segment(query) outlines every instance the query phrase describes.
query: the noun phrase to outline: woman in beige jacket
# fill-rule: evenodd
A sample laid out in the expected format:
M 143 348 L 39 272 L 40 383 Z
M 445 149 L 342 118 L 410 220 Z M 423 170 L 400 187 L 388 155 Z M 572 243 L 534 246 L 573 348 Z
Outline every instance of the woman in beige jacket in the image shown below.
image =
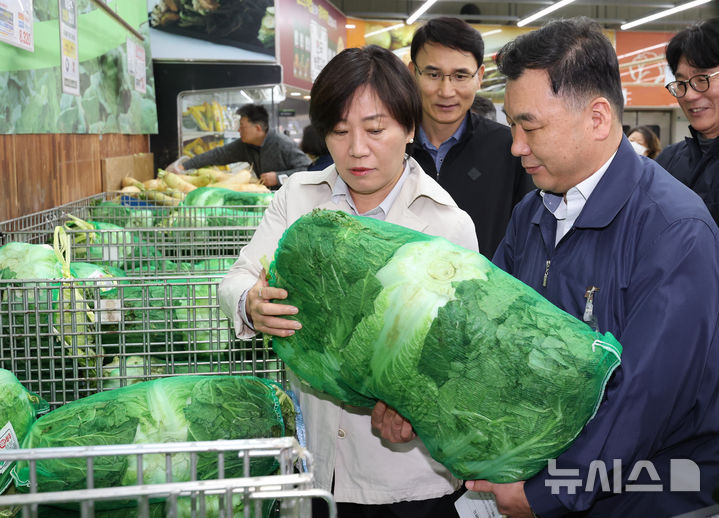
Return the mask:
M 268 287 L 260 263 L 263 256 L 270 260 L 281 235 L 296 219 L 316 208 L 330 209 L 384 220 L 432 235 L 440 236 L 474 251 L 478 250 L 474 226 L 469 216 L 457 207 L 452 198 L 411 159 L 403 153 L 421 119 L 421 101 L 412 76 L 399 59 L 387 50 L 372 46 L 345 50 L 330 61 L 316 79 L 311 92 L 310 118 L 326 142 L 335 164 L 321 171 L 296 173 L 277 192 L 254 236 L 220 284 L 219 291 L 222 310 L 231 317 L 238 337 L 251 337 L 257 332 L 279 336 L 300 332 L 302 319 L 313 315 L 299 315 L 299 321 L 282 317 L 298 313 L 295 307 L 280 303 L 287 295 L 284 289 Z M 307 446 L 314 456 L 315 475 L 321 487 L 333 490 L 340 517 L 370 516 L 456 516 L 453 504 L 460 483 L 442 466 L 431 458 L 418 439 L 402 444 L 387 443 L 371 431 L 370 411 L 346 406 L 326 395 L 315 391 L 290 375 L 293 388 L 298 391 L 307 431 Z

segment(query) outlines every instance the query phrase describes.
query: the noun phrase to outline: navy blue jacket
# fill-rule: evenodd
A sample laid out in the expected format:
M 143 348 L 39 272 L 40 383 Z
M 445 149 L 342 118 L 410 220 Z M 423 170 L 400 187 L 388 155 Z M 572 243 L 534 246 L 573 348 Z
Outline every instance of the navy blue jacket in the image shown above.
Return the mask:
M 594 312 L 600 332 L 612 332 L 623 346 L 622 363 L 610 380 L 601 407 L 573 444 L 557 460 L 557 469 L 578 469 L 578 476 L 550 476 L 547 469 L 525 482 L 525 492 L 535 513 L 542 518 L 560 517 L 580 510 L 576 516 L 649 517 L 671 516 L 713 504 L 710 493 L 719 480 L 719 231 L 700 198 L 650 159 L 636 155 L 625 136 L 616 155 L 569 232 L 555 245 L 556 218 L 546 209 L 537 191 L 528 194 L 516 207 L 505 236 L 494 257 L 495 264 L 537 290 L 556 305 L 582 320 L 586 303 L 585 292 L 591 285 L 600 288 L 594 295 Z M 701 491 L 677 491 L 679 470 L 671 471 L 671 459 L 690 459 L 700 468 Z M 610 486 L 602 491 L 598 471 L 591 489 L 587 491 L 590 462 L 603 460 Z M 582 482 L 573 495 L 565 486 L 554 496 L 548 482 L 571 478 Z M 661 492 L 636 491 L 632 484 L 661 484 Z M 699 479 L 689 472 L 689 489 Z M 650 461 L 657 473 L 640 461 Z

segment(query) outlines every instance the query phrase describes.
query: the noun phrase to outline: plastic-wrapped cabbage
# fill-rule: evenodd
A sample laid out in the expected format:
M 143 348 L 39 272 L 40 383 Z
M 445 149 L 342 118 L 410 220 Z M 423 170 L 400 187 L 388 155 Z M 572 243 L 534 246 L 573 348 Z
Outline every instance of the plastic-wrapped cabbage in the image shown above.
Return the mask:
M 261 378 L 236 376 L 181 376 L 154 380 L 95 394 L 57 408 L 36 421 L 23 441 L 22 448 L 35 448 L 95 445 L 156 443 L 268 437 L 279 437 L 294 434 L 294 407 L 291 400 L 276 383 Z M 38 485 L 39 491 L 62 491 L 86 488 L 86 462 L 84 458 L 72 459 L 37 460 Z M 111 456 L 96 458 L 94 476 L 95 487 L 112 487 L 136 484 L 138 479 L 136 456 Z M 143 460 L 143 483 L 162 483 L 166 481 L 165 455 L 144 455 Z M 217 453 L 199 453 L 197 461 L 197 478 L 201 480 L 218 478 Z M 191 480 L 190 454 L 173 455 L 172 482 Z M 273 458 L 258 458 L 251 461 L 251 475 L 256 476 L 273 474 L 278 468 Z M 29 484 L 29 467 L 27 461 L 19 461 L 13 473 L 16 485 L 20 491 Z M 225 477 L 243 477 L 242 459 L 228 454 L 225 459 Z
M 225 226 L 247 226 L 256 227 L 259 223 L 266 208 L 271 201 L 274 194 L 270 192 L 266 193 L 244 192 L 218 187 L 200 187 L 190 192 L 177 208 L 173 217 L 172 226 L 177 227 L 189 227 L 193 228 Z
M 433 456 L 459 478 L 508 482 L 529 478 L 570 445 L 599 406 L 608 377 L 620 362 L 621 346 L 611 334 L 598 334 L 584 323 L 556 307 L 532 289 L 491 264 L 486 258 L 441 239 L 381 221 L 318 209 L 295 222 L 281 238 L 270 272 L 270 284 L 288 290 L 287 303 L 297 306 L 303 327 L 289 338 L 273 338 L 274 350 L 295 373 L 315 387 L 349 404 L 370 407 L 382 399 L 408 419 Z
M 26 390 L 12 372 L 0 368 L 0 451 L 19 448 L 35 419 L 37 414 L 48 409 L 48 404 L 36 395 Z M 6 463 L 0 460 L 0 493 L 5 491 L 12 481 L 10 473 L 14 463 Z M 0 516 L 4 515 L 0 506 Z

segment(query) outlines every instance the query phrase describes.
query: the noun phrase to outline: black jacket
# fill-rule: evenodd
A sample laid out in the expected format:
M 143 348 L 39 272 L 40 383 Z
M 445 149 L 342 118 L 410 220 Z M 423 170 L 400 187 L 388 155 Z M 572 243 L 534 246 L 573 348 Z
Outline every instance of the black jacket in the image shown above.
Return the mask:
M 702 198 L 715 221 L 719 225 L 719 137 L 715 140 L 706 153 L 702 153 L 697 140 L 698 136 L 694 128 L 690 127 L 693 138 L 686 137 L 684 141 L 669 146 L 662 151 L 656 160 L 663 167 L 671 174 L 694 191 Z
M 510 150 L 512 139 L 510 130 L 507 126 L 471 113 L 467 127 L 461 139 L 449 151 L 438 174 L 432 157 L 423 147 L 417 134 L 408 151 L 418 162 L 427 174 L 433 177 L 454 199 L 458 206 L 470 215 L 475 225 L 481 253 L 491 259 L 495 250 L 503 237 L 514 206 L 528 192 L 534 188 L 531 178 L 524 170 L 519 159 L 512 156 Z

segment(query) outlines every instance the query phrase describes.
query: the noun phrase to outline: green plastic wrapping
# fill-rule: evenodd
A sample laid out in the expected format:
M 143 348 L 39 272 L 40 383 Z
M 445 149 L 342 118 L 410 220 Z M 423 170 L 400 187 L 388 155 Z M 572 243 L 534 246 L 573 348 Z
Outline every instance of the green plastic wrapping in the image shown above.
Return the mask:
M 280 437 L 294 435 L 294 405 L 278 384 L 265 379 L 248 376 L 177 376 L 149 381 L 95 394 L 64 405 L 48 413 L 35 422 L 22 443 L 22 448 L 32 448 L 197 441 Z M 86 487 L 87 465 L 85 457 L 37 461 L 37 482 L 39 492 L 78 490 Z M 96 458 L 94 464 L 94 487 L 113 487 L 137 484 L 138 478 L 136 456 L 109 456 Z M 166 483 L 166 460 L 164 455 L 143 455 L 143 479 L 145 484 Z M 197 480 L 218 479 L 217 453 L 208 451 L 197 455 Z M 175 454 L 172 459 L 172 482 L 191 480 L 190 454 Z M 250 461 L 251 476 L 272 475 L 278 468 L 276 461 L 271 457 L 258 457 Z M 27 461 L 18 461 L 12 473 L 18 491 L 26 491 L 29 483 L 29 465 Z M 226 477 L 243 477 L 243 458 L 226 454 L 224 466 Z M 136 506 L 134 502 L 98 503 L 98 509 Z
M 528 479 L 567 448 L 596 411 L 611 373 L 620 364 L 621 346 L 610 333 L 600 334 L 581 321 L 556 307 L 534 290 L 501 270 L 481 255 L 440 239 L 389 223 L 318 209 L 296 221 L 282 236 L 270 270 L 270 284 L 288 290 L 287 303 L 300 308 L 295 318 L 304 326 L 290 337 L 273 339 L 274 350 L 296 374 L 317 389 L 351 405 L 372 407 L 378 399 L 397 409 L 410 422 L 432 456 L 460 479 L 485 479 L 499 483 Z

